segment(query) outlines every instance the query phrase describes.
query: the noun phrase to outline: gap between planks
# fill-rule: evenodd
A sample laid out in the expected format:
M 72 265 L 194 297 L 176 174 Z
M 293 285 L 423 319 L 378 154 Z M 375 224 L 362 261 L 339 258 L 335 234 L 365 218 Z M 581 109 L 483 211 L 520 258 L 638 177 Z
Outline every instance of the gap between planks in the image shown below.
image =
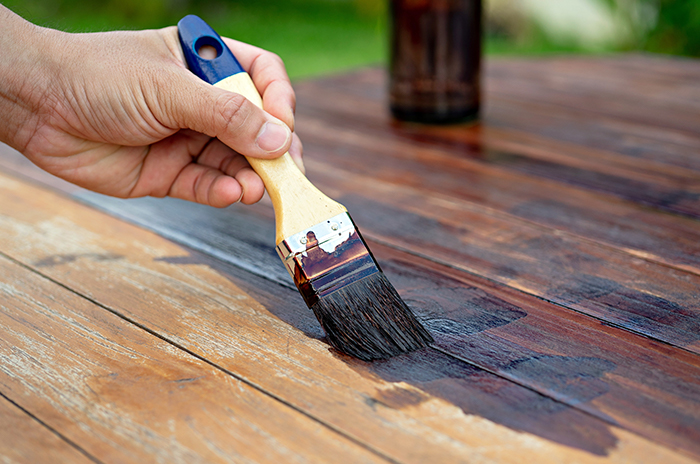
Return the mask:
M 103 207 L 83 197 L 76 197 L 54 184 L 47 187 L 70 199 L 75 200 L 148 229 L 176 242 L 225 262 L 289 289 L 296 291 L 295 287 L 288 282 L 279 279 L 274 276 L 230 259 L 227 254 L 217 253 L 215 249 L 193 240 L 190 236 L 187 240 L 177 234 L 167 233 L 162 229 L 150 227 L 148 223 L 139 220 Z M 623 255 L 630 255 L 658 265 L 698 275 L 693 269 L 687 269 L 645 256 L 640 256 L 630 250 L 618 247 L 563 230 L 523 219 L 497 209 L 435 192 L 430 194 L 449 202 L 458 202 L 471 210 L 499 219 L 522 224 L 526 224 L 546 232 L 554 232 L 558 235 L 569 236 L 585 243 L 589 243 Z M 571 307 L 520 287 L 509 286 L 517 291 L 620 329 L 683 351 L 698 356 L 696 352 L 685 347 L 677 345 L 663 339 L 649 335 L 607 320 L 602 317 Z M 428 254 L 424 254 L 388 241 L 370 231 L 364 231 L 364 235 L 377 243 L 399 251 L 500 285 L 505 284 L 494 278 L 441 260 Z M 454 355 L 449 356 L 479 368 L 562 403 L 572 406 L 572 404 L 554 396 L 549 392 L 519 381 L 518 379 L 501 375 L 485 366 L 472 363 Z M 348 177 L 355 176 L 321 162 L 306 160 L 310 167 Z M 12 170 L 12 174 L 44 189 L 48 186 L 44 183 L 23 173 Z M 388 180 L 384 180 L 380 183 L 388 185 L 395 189 L 414 189 Z
M 43 273 L 37 269 L 20 261 L 0 250 L 0 256 L 21 267 L 102 309 L 141 330 L 169 344 L 179 350 L 239 381 L 315 422 L 382 459 L 395 464 L 400 464 L 400 462 L 374 448 L 369 444 L 347 434 L 342 430 L 316 417 L 275 394 L 266 390 L 256 383 L 225 368 L 193 351 L 112 308 L 82 293 Z M 98 461 L 47 425 L 37 419 L 42 424 L 90 457 L 96 462 Z M 6 397 L 1 391 L 0 396 Z
M 160 338 L 166 341 L 167 341 L 167 340 L 161 337 L 158 338 Z M 69 289 L 70 291 L 75 292 L 74 290 L 70 289 Z M 102 309 L 108 309 L 102 306 L 99 306 L 104 308 Z M 134 323 L 130 320 L 129 321 L 130 323 Z M 120 315 L 119 317 L 121 317 Z M 168 343 L 170 343 L 169 341 Z
M 43 273 L 39 270 L 16 259 L 0 250 L 0 255 L 20 266 L 101 308 L 129 323 L 209 365 L 265 394 L 313 420 L 382 458 L 393 463 L 399 462 L 368 444 L 346 433 L 340 429 L 307 412 L 275 394 L 266 390 L 261 386 L 192 351 L 181 344 L 153 330 L 137 321 L 75 289 Z M 580 406 L 576 399 L 569 399 L 565 396 L 557 395 L 551 391 L 532 383 L 527 383 L 514 376 L 505 374 L 482 364 L 470 360 L 437 346 L 431 346 L 430 348 L 454 360 L 495 376 L 530 391 L 548 398 L 555 402 L 574 409 L 596 420 L 600 420 L 612 426 L 620 427 L 634 434 L 638 433 L 603 415 L 598 415 Z M 453 268 L 444 263 L 433 261 L 429 257 L 419 256 L 406 250 L 406 253 L 416 256 L 439 265 Z M 263 272 L 259 276 L 289 290 L 289 286 L 268 278 Z M 475 276 L 498 285 L 502 284 L 480 275 Z M 456 271 L 470 273 L 460 268 Z M 513 288 L 513 290 L 528 294 L 521 290 Z M 398 250 L 398 247 L 389 245 L 389 247 Z M 181 244 L 186 250 L 189 246 Z M 542 299 L 536 295 L 530 295 L 537 298 Z M 212 255 L 211 259 L 218 259 Z M 582 314 L 587 317 L 592 316 Z
M 52 460 L 58 458 L 57 454 L 61 455 L 65 462 L 77 462 L 81 460 L 80 455 L 92 462 L 98 464 L 103 464 L 103 463 L 76 443 L 45 422 L 40 419 L 0 391 L 0 403 L 4 400 L 10 404 L 0 404 L 0 408 L 0 410 L 15 408 L 18 415 L 21 415 L 21 420 L 37 431 L 41 436 L 42 445 L 57 439 L 61 450 L 53 449 L 50 457 Z M 27 443 L 33 448 L 31 451 L 33 459 L 37 461 L 50 458 L 48 456 L 38 456 L 34 453 L 40 453 L 44 450 L 35 448 L 36 443 Z M 19 458 L 25 458 L 24 450 L 17 447 L 17 442 L 12 442 L 12 452 Z M 0 449 L 0 458 L 6 458 L 11 462 L 15 462 L 12 458 L 5 454 Z M 11 419 L 5 415 L 7 422 L 1 425 L 5 426 L 12 423 Z M 22 431 L 24 427 L 19 427 L 16 429 Z M 0 445 L 2 445 L 2 437 L 0 437 Z

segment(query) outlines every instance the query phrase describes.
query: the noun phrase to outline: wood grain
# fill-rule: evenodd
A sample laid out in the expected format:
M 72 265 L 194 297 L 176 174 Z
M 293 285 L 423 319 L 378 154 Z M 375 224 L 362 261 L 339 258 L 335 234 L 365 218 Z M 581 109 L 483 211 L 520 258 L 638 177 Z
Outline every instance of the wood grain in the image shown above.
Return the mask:
M 684 461 L 683 456 L 536 392 L 431 349 L 382 363 L 364 363 L 330 352 L 325 344 L 308 336 L 321 337 L 320 329 L 301 301 L 294 302 L 292 290 L 258 281 L 251 286 L 267 299 L 258 300 L 241 287 L 239 276 L 218 271 L 216 262 L 204 256 L 203 261 L 167 241 L 48 192 L 1 177 L 0 194 L 10 200 L 0 204 L 0 233 L 5 252 L 22 258 L 27 265 L 107 307 L 255 385 L 333 428 L 381 453 L 403 462 L 492 460 L 500 462 L 521 462 L 527 455 L 540 462 L 618 460 L 652 461 L 656 459 Z M 278 316 L 296 325 L 291 327 Z
M 36 420 L 12 403 L 0 395 L 0 462 L 11 464 L 33 464 L 57 462 L 82 464 L 95 462 L 95 461 Z
M 0 259 L 0 274 L 2 282 L 2 341 L 0 345 L 4 367 L 0 382 L 2 392 L 102 461 L 144 462 L 152 459 L 171 462 L 220 462 L 243 461 L 266 462 L 324 462 L 327 456 L 340 455 L 353 462 L 380 462 L 384 460 L 274 399 L 128 323 L 67 290 L 4 259 Z
M 680 447 L 696 449 L 698 427 L 691 424 L 700 424 L 700 414 L 693 396 L 700 393 L 694 375 L 700 375 L 700 362 L 695 355 L 610 327 L 535 297 L 525 297 L 522 293 L 457 270 L 443 267 L 370 241 L 370 247 L 379 258 L 387 275 L 433 333 L 441 349 L 547 396 L 578 408 L 603 419 L 622 424 L 649 437 L 661 438 Z M 205 208 L 181 201 L 144 199 L 125 202 L 102 198 L 96 203 L 114 214 L 128 214 L 130 219 L 150 226 L 160 233 L 176 235 L 182 243 L 187 243 L 205 252 L 212 247 L 218 247 L 217 258 L 237 265 L 243 257 L 234 255 L 250 240 L 251 246 L 244 258 L 252 260 L 244 268 L 258 268 L 256 274 L 294 289 L 286 274 L 275 277 L 279 259 L 251 237 L 271 237 L 273 233 L 271 213 L 266 207 L 235 208 L 227 212 L 205 212 Z M 452 228 L 423 218 L 396 228 L 411 237 L 421 236 L 426 240 L 446 237 Z M 394 212 L 381 211 L 376 215 L 391 219 L 401 215 Z M 181 217 L 190 218 L 197 227 L 182 227 Z M 414 198 L 398 197 L 396 204 L 413 204 Z M 302 327 L 314 327 L 313 317 L 308 313 Z M 392 195 L 382 191 L 384 201 L 392 201 Z M 638 414 L 643 409 L 646 419 L 640 422 Z M 300 316 L 289 321 L 298 327 Z M 283 318 L 291 317 L 286 311 L 277 315 Z M 691 425 L 678 432 L 680 423 Z
M 323 462 L 328 456 L 341 455 L 352 462 L 385 462 L 381 458 L 265 394 L 132 325 L 69 291 L 0 257 L 0 270 L 3 338 L 0 347 L 3 364 L 0 385 L 2 392 L 101 461 L 144 462 L 151 460 L 174 462 L 229 462 L 234 461 L 273 462 Z
M 700 302 L 698 295 L 700 276 L 631 256 L 623 250 L 616 250 L 524 222 L 517 222 L 462 201 L 435 193 L 429 195 L 394 184 L 368 183 L 344 171 L 337 171 L 323 164 L 322 175 L 313 176 L 319 186 L 329 188 L 334 185 L 343 194 L 337 197 L 345 204 L 365 235 L 418 255 L 489 278 L 625 328 L 700 353 Z
M 0 189 L 2 197 L 0 231 L 5 252 L 22 258 L 29 266 L 158 334 L 163 339 L 187 349 L 269 393 L 344 434 L 400 462 L 471 461 L 477 459 L 520 463 L 525 455 L 540 462 L 623 460 L 685 462 L 686 458 L 666 448 L 499 377 L 432 350 L 378 364 L 364 363 L 330 352 L 325 344 L 308 336 L 320 337 L 320 328 L 307 321 L 300 330 L 280 320 L 236 284 L 238 279 L 191 258 L 191 254 L 163 239 L 42 190 L 0 176 Z M 305 314 L 301 300 L 296 304 L 290 299 L 293 291 L 281 286 L 270 286 L 258 281 L 253 288 L 267 295 L 279 294 L 271 310 L 278 314 Z M 185 410 L 207 402 L 213 393 L 200 393 Z M 149 347 L 141 342 L 136 356 L 145 356 Z M 128 339 L 146 337 L 129 331 Z M 95 314 L 87 319 L 106 317 Z
M 589 321 L 535 298 L 520 299 L 500 286 L 489 286 L 486 297 L 473 287 L 477 281 L 469 274 L 441 271 L 400 271 L 422 261 L 388 249 L 379 255 L 398 263 L 385 270 L 402 294 L 433 330 L 441 348 L 454 355 L 600 418 L 622 424 L 648 437 L 697 452 L 699 411 L 690 391 L 696 391 L 699 385 L 686 372 L 698 372 L 697 357 L 609 328 L 601 329 L 598 321 Z M 241 207 L 228 211 L 219 211 L 175 200 L 142 199 L 125 202 L 85 193 L 81 198 L 233 264 L 292 288 L 292 284 L 269 245 L 274 234 L 270 209 Z M 476 261 L 462 254 L 476 233 L 465 228 L 463 224 L 479 224 L 479 237 L 486 237 L 472 248 L 485 257 L 477 263 L 481 266 L 498 264 L 501 251 L 489 244 L 503 232 L 468 210 L 460 213 L 453 200 L 431 201 L 395 185 L 374 184 L 364 186 L 363 196 L 343 198 L 359 213 L 355 218 L 369 235 L 398 246 L 440 258 L 458 268 Z M 555 269 L 550 273 L 569 283 L 582 280 L 581 291 L 618 310 L 615 321 L 624 316 L 620 309 L 636 308 L 640 301 L 660 313 L 666 308 L 665 324 L 678 332 L 669 335 L 677 343 L 693 337 L 697 330 L 680 331 L 683 315 L 648 293 L 613 287 L 621 278 L 605 280 Z M 656 269 L 657 277 L 649 278 L 648 273 L 631 274 L 629 269 L 644 269 L 650 263 L 638 261 L 618 273 L 633 281 L 664 279 L 665 269 Z M 331 178 L 328 185 L 341 191 L 353 191 L 354 178 L 344 173 Z M 504 282 L 513 285 L 513 274 L 505 265 L 497 271 L 505 274 Z M 542 232 L 535 227 L 526 241 L 536 240 Z M 329 176 L 336 172 L 326 165 L 317 171 Z M 572 287 L 560 293 L 571 299 L 576 295 Z M 455 303 L 450 305 L 443 293 L 455 296 Z M 412 205 L 409 212 L 392 205 Z M 600 261 L 604 258 L 612 262 L 608 253 L 601 252 Z M 427 253 L 418 248 L 424 244 L 431 249 Z M 576 246 L 565 243 L 561 247 L 570 250 Z M 490 310 L 502 316 L 487 317 Z M 543 345 L 535 341 L 542 338 L 548 341 Z M 639 411 L 644 411 L 644 420 L 639 420 Z M 377 254 L 377 244 L 371 243 L 373 251 Z M 540 260 L 545 259 L 544 251 L 539 251 Z M 517 242 L 517 236 L 510 234 L 509 239 Z M 692 285 L 686 291 L 692 299 Z M 431 266 L 422 262 L 418 268 Z
M 700 129 L 700 66 L 697 61 L 644 56 L 609 58 L 510 59 L 487 62 L 483 123 L 472 126 L 427 126 L 392 123 L 385 105 L 385 75 L 379 70 L 365 70 L 297 84 L 297 127 L 304 141 L 309 178 L 324 191 L 348 206 L 388 276 L 438 340 L 432 349 L 369 365 L 328 351 L 318 324 L 304 306 L 273 250 L 274 227 L 269 203 L 217 211 L 177 201 L 145 199 L 124 202 L 85 192 L 45 176 L 13 152 L 0 157 L 0 166 L 70 194 L 74 198 L 146 227 L 205 254 L 179 247 L 24 183 L 0 176 L 0 251 L 128 320 L 134 330 L 147 330 L 297 410 L 326 430 L 334 430 L 380 455 L 399 462 L 495 460 L 501 462 L 533 460 L 664 462 L 700 458 L 699 360 L 700 340 Z

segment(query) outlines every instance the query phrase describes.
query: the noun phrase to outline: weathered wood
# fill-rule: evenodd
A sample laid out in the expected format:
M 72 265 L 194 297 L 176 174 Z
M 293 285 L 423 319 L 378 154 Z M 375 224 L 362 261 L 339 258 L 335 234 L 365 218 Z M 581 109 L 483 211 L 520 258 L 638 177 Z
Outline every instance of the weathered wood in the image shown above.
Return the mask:
M 428 196 L 409 188 L 377 181 L 367 184 L 361 177 L 309 160 L 307 164 L 316 182 L 346 205 L 366 236 L 473 273 L 479 274 L 631 330 L 696 352 L 700 349 L 698 292 L 700 276 L 673 271 L 649 261 L 630 256 L 624 251 L 596 245 L 573 236 L 554 232 L 486 210 L 470 203 L 434 193 Z M 120 201 L 85 192 L 77 195 L 82 199 L 181 242 L 240 266 L 257 274 L 286 284 L 290 282 L 270 244 L 275 240 L 266 227 L 263 210 L 236 208 L 237 218 L 224 211 L 215 211 L 178 202 L 132 201 L 128 206 Z
M 381 458 L 265 394 L 151 335 L 51 282 L 0 257 L 2 341 L 0 347 L 3 363 L 0 385 L 2 392 L 100 460 L 127 462 L 165 461 L 172 462 L 226 462 L 251 460 L 257 462 L 323 462 L 327 456 L 340 455 L 354 462 L 385 462 Z
M 499 214 L 468 201 L 454 199 L 452 190 L 446 196 L 434 189 L 428 194 L 377 180 L 367 185 L 364 177 L 373 175 L 386 161 L 377 156 L 375 161 L 358 176 L 311 160 L 307 162 L 312 180 L 350 208 L 350 212 L 368 236 L 499 281 L 643 334 L 693 350 L 698 350 L 698 277 L 668 271 L 667 267 L 652 264 L 655 256 L 666 253 L 667 245 L 674 236 L 677 247 L 669 253 L 689 264 L 677 266 L 694 271 L 700 255 L 700 230 L 695 221 L 656 214 L 658 225 L 654 228 L 652 215 L 648 215 L 647 228 L 635 226 L 643 212 L 630 210 L 619 204 L 592 220 L 585 220 L 576 214 L 584 208 L 572 210 L 571 204 L 588 205 L 590 198 L 574 197 L 564 204 L 565 195 L 529 200 L 515 206 L 506 214 Z M 255 272 L 259 258 L 249 253 L 266 250 L 267 260 L 275 264 L 277 259 L 269 244 L 273 239 L 246 233 L 248 217 L 237 224 L 242 236 L 254 236 L 254 240 L 238 245 L 236 250 L 231 250 L 231 226 L 216 226 L 208 216 L 225 218 L 225 214 L 190 210 L 185 216 L 176 210 L 159 214 L 155 205 L 153 209 L 140 212 L 116 206 L 112 210 L 186 243 L 191 239 L 202 239 L 203 250 L 225 255 Z M 511 219 L 511 213 L 516 210 L 536 220 L 542 217 L 551 222 L 566 223 L 568 217 L 587 230 L 606 230 L 619 237 L 627 236 L 644 245 L 645 250 L 631 250 L 635 260 L 626 256 L 629 249 L 617 245 L 618 253 L 578 238 L 582 230 L 575 235 L 564 235 Z M 498 195 L 509 187 L 494 191 L 494 185 L 463 181 L 443 175 L 431 181 L 444 187 L 470 185 Z M 382 171 L 384 180 L 400 182 L 400 169 L 389 163 Z M 281 280 L 286 279 L 284 271 L 274 264 L 263 269 Z M 97 204 L 111 201 L 94 195 L 82 197 Z M 627 234 L 621 234 L 618 225 L 626 219 Z M 357 150 L 355 156 L 345 158 L 362 158 L 362 150 Z M 328 153 L 339 150 L 328 146 Z M 339 156 L 335 164 L 344 163 Z M 197 225 L 207 223 L 206 229 Z
M 467 329 L 486 317 L 487 310 L 478 310 L 471 301 L 484 304 L 492 299 L 475 298 L 472 276 L 456 273 L 462 282 L 457 290 L 442 282 L 454 282 L 444 270 L 436 274 L 418 272 L 406 280 L 394 282 L 406 298 L 418 301 L 416 311 L 427 319 L 442 320 L 443 307 L 427 309 L 444 300 L 441 291 L 463 296 L 450 310 L 454 326 L 446 335 L 434 326 L 441 347 L 448 352 L 604 419 L 608 417 L 649 437 L 659 437 L 681 448 L 700 442 L 696 426 L 691 425 L 678 434 L 676 424 L 698 424 L 700 413 L 688 391 L 696 391 L 699 385 L 684 373 L 687 366 L 698 369 L 697 358 L 675 350 L 666 351 L 655 343 L 608 328 L 602 330 L 597 321 L 589 321 L 532 298 L 513 304 L 513 296 L 501 288 L 488 290 L 496 299 L 488 307 L 513 317 L 502 320 L 504 327 L 522 328 L 505 338 L 480 338 L 496 329 L 487 325 L 475 332 Z M 562 298 L 582 298 L 577 308 L 592 305 L 613 308 L 604 315 L 598 306 L 591 306 L 594 313 L 625 326 L 624 311 L 650 310 L 660 322 L 637 320 L 633 322 L 655 333 L 665 332 L 667 340 L 696 347 L 698 330 L 682 326 L 699 318 L 677 313 L 678 307 L 657 297 L 646 288 L 622 288 L 623 280 L 655 283 L 668 279 L 667 270 L 639 260 L 612 259 L 608 250 L 601 251 L 596 257 L 585 245 L 576 245 L 571 238 L 556 236 L 541 240 L 542 230 L 532 227 L 525 237 L 501 231 L 507 228 L 491 217 L 488 222 L 458 202 L 434 196 L 427 200 L 410 189 L 375 183 L 363 186 L 363 195 L 344 198 L 351 209 L 366 235 L 444 261 L 457 268 L 476 263 L 478 272 L 492 265 L 497 279 L 514 286 L 519 276 L 509 262 L 499 258 L 509 246 L 498 240 L 495 247 L 490 243 L 498 236 L 507 236 L 518 254 L 529 252 L 519 244 L 540 240 L 539 260 L 547 259 L 544 250 L 557 244 L 571 256 L 578 246 L 580 258 L 570 259 L 584 270 L 580 263 L 605 262 L 604 277 L 613 263 L 619 263 L 614 279 L 566 271 L 564 259 L 549 271 L 552 280 L 538 283 L 556 289 L 557 281 L 569 284 L 548 298 L 571 305 Z M 174 200 L 144 199 L 124 202 L 83 192 L 80 197 L 109 211 L 248 270 L 293 288 L 271 247 L 274 235 L 270 212 L 265 208 L 237 207 L 225 212 Z M 328 188 L 343 192 L 352 191 L 360 181 L 326 166 L 313 170 L 323 173 Z M 692 300 L 698 279 L 673 285 Z M 402 276 L 401 265 L 390 268 L 390 276 Z M 469 231 L 463 224 L 479 224 L 478 234 Z M 644 408 L 647 421 L 638 421 L 638 412 Z M 538 338 L 547 338 L 546 348 L 538 345 Z M 532 259 L 519 259 L 525 266 L 532 266 Z M 580 387 L 573 388 L 567 382 L 576 382 Z M 591 387 L 584 378 L 597 384 Z M 393 205 L 411 205 L 399 209 Z M 585 299 L 579 293 L 589 292 Z
M 10 245 L 24 262 L 219 365 L 257 384 L 324 423 L 399 461 L 455 457 L 510 459 L 470 437 L 492 427 L 494 444 L 518 430 L 556 450 L 558 445 L 613 460 L 638 439 L 617 426 L 645 437 L 639 456 L 652 461 L 653 441 L 700 458 L 698 383 L 700 243 L 700 136 L 697 61 L 643 57 L 505 60 L 487 64 L 484 119 L 482 125 L 435 127 L 391 123 L 384 99 L 384 75 L 376 69 L 299 84 L 297 125 L 304 141 L 309 177 L 327 193 L 347 205 L 394 283 L 436 336 L 436 349 L 368 366 L 323 350 L 321 329 L 299 300 L 272 247 L 274 236 L 269 208 L 259 207 L 216 211 L 174 201 L 139 200 L 125 203 L 49 182 L 73 196 L 281 285 L 271 285 L 210 258 L 175 247 L 169 256 L 161 243 L 113 224 L 113 232 L 85 223 L 83 212 L 67 218 L 48 210 L 42 227 L 34 223 L 30 211 L 43 209 L 24 200 L 24 210 L 11 209 Z M 71 230 L 77 224 L 78 235 L 93 237 L 75 243 L 64 253 L 46 230 Z M 274 363 L 288 379 L 271 381 L 262 361 L 241 365 L 246 356 Z M 18 157 L 0 162 L 42 182 L 47 177 L 25 166 Z M 236 347 L 220 347 L 231 331 L 225 325 L 244 331 Z M 179 319 L 143 308 L 152 305 L 177 310 Z M 14 228 L 19 224 L 37 241 L 29 247 Z M 243 300 L 220 296 L 220 292 L 247 295 Z M 198 306 L 197 327 L 192 331 L 192 308 Z M 224 303 L 240 312 L 233 316 L 218 306 Z M 522 461 L 523 441 L 514 446 Z M 391 435 L 378 424 L 393 424 Z M 39 243 L 53 243 L 53 252 Z M 293 357 L 280 355 L 288 347 Z
M 700 394 L 700 388 L 692 372 L 700 376 L 700 357 L 610 327 L 601 326 L 599 321 L 571 313 L 566 309 L 494 284 L 487 285 L 473 275 L 441 267 L 370 241 L 370 246 L 394 284 L 434 334 L 440 349 L 605 420 L 610 419 L 648 437 L 662 438 L 678 447 L 699 450 L 694 444 L 700 442 L 700 412 L 694 396 Z M 172 236 L 205 252 L 216 247 L 216 257 L 239 266 L 242 259 L 251 260 L 242 267 L 257 270 L 256 274 L 294 289 L 286 275 L 278 276 L 279 261 L 259 239 L 274 236 L 271 213 L 265 208 L 235 207 L 224 213 L 182 201 L 144 199 L 125 202 L 87 194 L 82 196 L 116 215 L 124 215 L 167 236 Z M 376 206 L 363 205 L 370 217 L 393 218 L 386 228 L 399 230 L 414 243 L 447 237 L 460 227 L 431 220 L 429 216 L 396 226 L 398 212 L 375 211 Z M 436 205 L 422 207 L 418 198 L 403 196 L 398 198 L 384 189 L 374 196 L 392 204 L 413 204 L 417 211 L 436 210 Z M 313 317 L 302 309 L 308 320 L 302 326 L 313 327 Z M 243 256 L 234 255 L 245 248 L 248 240 L 252 244 Z M 639 410 L 645 410 L 646 421 L 639 421 Z M 461 239 L 455 235 L 449 243 L 456 243 Z M 462 256 L 455 253 L 452 263 Z M 361 223 L 368 218 L 358 215 Z M 679 427 L 673 424 L 691 424 Z
M 12 403 L 0 395 L 0 461 L 4 463 L 21 464 L 56 463 L 72 463 L 81 464 L 94 462 L 91 458 L 85 455 L 81 451 L 64 440 Z
M 616 250 L 571 236 L 486 211 L 482 208 L 435 192 L 430 195 L 394 184 L 375 182 L 367 183 L 362 175 L 357 177 L 324 164 L 315 179 L 318 186 L 338 189 L 342 194 L 337 197 L 349 210 L 365 235 L 402 249 L 497 281 L 628 329 L 700 353 L 700 275 L 672 269 L 628 254 L 623 250 Z
M 685 462 L 686 458 L 666 448 L 523 387 L 431 349 L 380 363 L 364 363 L 330 352 L 325 344 L 308 336 L 321 337 L 320 329 L 301 302 L 292 300 L 293 290 L 259 281 L 253 285 L 217 268 L 224 265 L 190 252 L 163 239 L 48 192 L 0 176 L 0 196 L 8 200 L 0 203 L 0 234 L 3 251 L 48 276 L 106 306 L 170 341 L 249 381 L 309 415 L 380 452 L 402 462 L 467 462 L 477 460 L 508 462 L 596 461 Z M 129 340 L 140 340 L 147 335 L 131 333 L 133 326 L 127 326 Z M 83 324 L 106 317 L 92 312 Z M 193 399 L 190 404 L 198 405 L 207 401 L 206 396 Z M 266 296 L 264 301 L 251 296 L 249 289 Z M 142 342 L 135 357 L 149 350 Z
M 571 186 L 694 217 L 700 217 L 700 171 L 687 168 L 698 164 L 696 150 L 685 150 L 684 157 L 676 162 L 677 166 L 664 164 L 665 153 L 657 151 L 654 159 L 629 156 L 612 151 L 621 139 L 632 145 L 635 141 L 625 134 L 621 134 L 606 146 L 590 147 L 587 141 L 591 136 L 590 128 L 584 123 L 570 143 L 565 144 L 551 140 L 558 133 L 556 124 L 539 120 L 536 114 L 531 114 L 528 106 L 500 100 L 499 87 L 485 97 L 486 105 L 483 124 L 469 127 L 459 126 L 437 127 L 395 123 L 390 119 L 382 93 L 376 91 L 384 88 L 383 73 L 376 70 L 314 82 L 298 85 L 298 129 L 304 136 L 306 151 L 315 150 L 308 142 L 316 142 L 317 134 L 322 142 L 328 139 L 336 141 L 321 146 L 318 152 L 326 159 L 341 159 L 332 152 L 342 150 L 342 160 L 368 164 L 367 158 L 354 159 L 360 151 L 367 151 L 370 159 L 378 161 L 379 156 L 397 165 L 395 176 L 409 170 L 414 176 L 442 161 L 445 155 L 461 161 L 462 169 L 490 173 L 501 173 L 516 180 L 523 177 L 528 184 L 546 179 L 556 185 Z M 488 133 L 498 126 L 509 126 L 500 121 L 504 118 L 524 121 L 519 131 L 508 130 L 506 140 L 482 137 L 482 131 Z M 422 154 L 423 169 L 401 169 L 401 163 L 417 154 Z M 540 134 L 534 142 L 515 144 L 525 133 L 530 137 Z M 698 137 L 691 134 L 682 134 L 698 145 Z M 636 140 L 635 148 L 649 150 L 647 146 Z M 348 143 L 349 133 L 362 141 Z M 586 123 L 603 123 L 589 115 Z M 557 107 L 547 109 L 546 115 L 557 114 Z M 686 103 L 694 112 L 699 110 Z M 376 88 L 362 88 L 362 84 Z

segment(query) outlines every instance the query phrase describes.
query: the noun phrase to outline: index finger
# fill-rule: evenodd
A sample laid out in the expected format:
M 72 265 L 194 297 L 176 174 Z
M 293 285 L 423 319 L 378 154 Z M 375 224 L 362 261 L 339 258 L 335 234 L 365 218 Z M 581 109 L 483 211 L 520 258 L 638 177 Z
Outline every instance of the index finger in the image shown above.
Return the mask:
M 224 37 L 222 38 L 241 64 L 249 73 L 256 87 L 262 96 L 264 109 L 266 111 L 284 122 L 294 131 L 294 115 L 296 99 L 292 86 L 283 62 L 279 56 L 273 53 L 252 45 Z

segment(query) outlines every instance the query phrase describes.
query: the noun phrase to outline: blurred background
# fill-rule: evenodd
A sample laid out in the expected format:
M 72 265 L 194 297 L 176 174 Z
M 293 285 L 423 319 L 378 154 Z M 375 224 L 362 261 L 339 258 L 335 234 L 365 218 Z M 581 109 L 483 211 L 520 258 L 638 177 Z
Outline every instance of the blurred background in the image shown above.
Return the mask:
M 388 39 L 388 0 L 33 0 L 2 0 L 4 5 L 34 23 L 72 32 L 154 28 L 175 24 L 184 14 L 198 14 L 222 34 L 270 50 L 282 56 L 292 79 L 342 71 L 364 65 L 386 62 Z M 522 55 L 564 53 L 609 53 L 634 50 L 688 56 L 700 56 L 700 0 L 484 0 L 485 48 L 486 55 Z

